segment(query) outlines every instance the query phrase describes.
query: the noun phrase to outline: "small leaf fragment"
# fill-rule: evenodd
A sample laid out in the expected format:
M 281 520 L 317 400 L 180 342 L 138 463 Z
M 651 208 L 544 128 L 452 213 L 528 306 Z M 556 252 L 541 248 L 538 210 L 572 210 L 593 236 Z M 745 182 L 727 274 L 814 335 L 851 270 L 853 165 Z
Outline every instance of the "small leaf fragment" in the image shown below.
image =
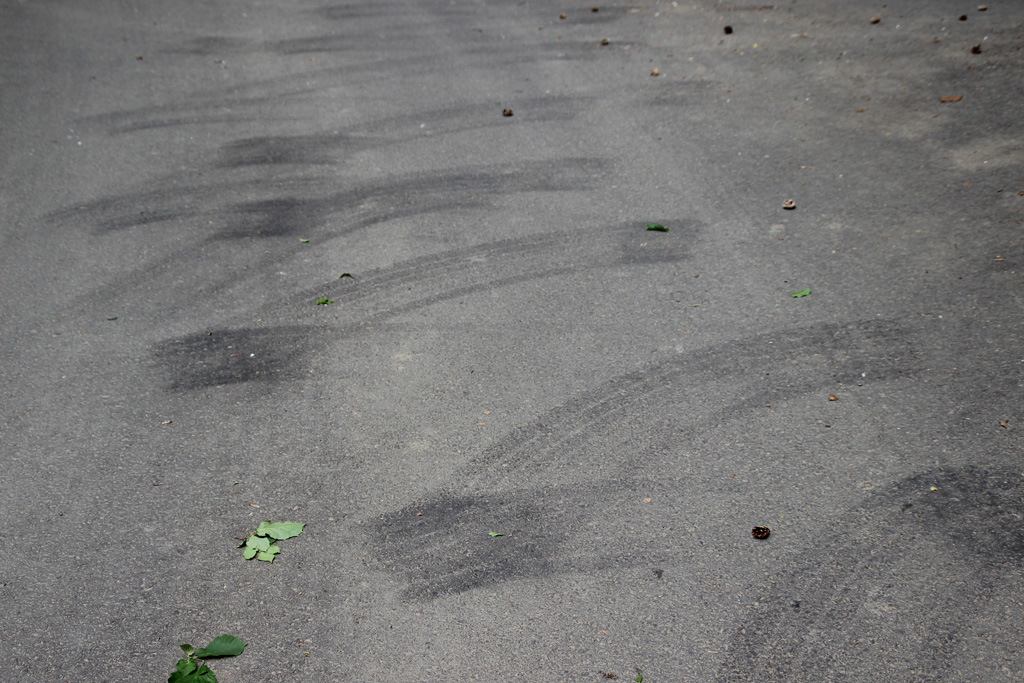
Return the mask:
M 191 655 L 194 653 L 194 649 L 192 645 L 186 643 L 179 646 L 182 651 L 187 655 Z
M 309 243 L 310 241 L 309 239 L 301 238 L 300 237 L 300 242 L 303 243 Z
M 245 543 L 246 547 L 260 551 L 268 551 L 272 542 L 267 538 L 253 535 L 247 539 Z
M 811 288 L 806 288 L 791 294 L 792 298 L 800 298 L 805 297 L 811 293 Z
M 660 224 L 656 223 L 648 223 L 645 229 L 649 231 L 669 232 L 668 228 Z
M 283 522 L 272 523 L 268 521 L 265 521 L 260 524 L 255 533 L 261 536 L 268 536 L 277 540 L 282 540 L 294 537 L 302 533 L 305 523 Z
M 244 650 L 247 644 L 235 636 L 228 634 L 223 634 L 213 639 L 209 645 L 195 652 L 195 656 L 199 658 L 206 658 L 232 656 L 240 655 Z
M 262 551 L 257 554 L 257 559 L 260 561 L 273 562 L 275 556 L 280 553 L 280 548 L 276 545 L 271 545 L 267 551 Z
M 504 534 L 500 532 L 489 532 L 489 536 L 493 537 L 497 537 L 504 536 Z
M 354 278 L 354 277 L 351 273 L 345 272 L 340 275 L 338 279 L 349 278 L 355 279 Z
M 106 321 L 114 321 L 118 320 L 118 317 L 111 317 L 106 319 L 108 320 Z
M 316 303 L 317 306 L 325 305 L 329 305 L 334 303 L 334 301 L 326 298 L 319 298 Z
M 638 674 L 634 680 L 637 683 L 642 683 L 643 679 L 643 676 L 640 674 Z
M 258 551 L 256 548 L 250 547 L 246 547 L 243 551 L 243 559 L 250 560 L 255 557 Z

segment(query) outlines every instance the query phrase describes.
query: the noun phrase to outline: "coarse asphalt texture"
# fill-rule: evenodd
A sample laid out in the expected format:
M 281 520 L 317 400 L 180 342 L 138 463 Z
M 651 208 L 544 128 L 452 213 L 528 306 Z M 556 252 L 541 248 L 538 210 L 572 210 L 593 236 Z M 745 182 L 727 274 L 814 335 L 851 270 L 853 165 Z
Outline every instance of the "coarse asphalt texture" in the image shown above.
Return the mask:
M 242 656 L 208 662 L 221 683 L 431 681 L 855 682 L 1024 680 L 1024 238 L 1024 2 L 931 0 L 629 1 L 453 0 L 2 0 L 0 19 L 0 519 L 6 527 L 0 558 L 0 681 L 166 681 L 185 641 L 199 646 L 226 632 L 249 643 Z M 272 563 L 244 560 L 237 544 L 265 520 L 305 523 Z

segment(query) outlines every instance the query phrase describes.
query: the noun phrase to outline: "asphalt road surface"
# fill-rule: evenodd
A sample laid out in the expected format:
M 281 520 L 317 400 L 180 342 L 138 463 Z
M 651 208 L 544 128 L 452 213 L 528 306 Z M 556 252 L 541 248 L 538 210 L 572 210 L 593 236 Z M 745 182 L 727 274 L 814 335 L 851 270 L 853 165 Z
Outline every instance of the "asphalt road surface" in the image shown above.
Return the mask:
M 225 632 L 249 643 L 242 656 L 207 661 L 221 682 L 594 681 L 697 682 L 1024 681 L 1024 297 L 1024 3 L 939 0 L 738 2 L 441 0 L 2 1 L 0 5 L 0 571 L 0 680 L 14 682 L 165 681 L 187 642 L 198 646 Z M 264 520 L 305 523 L 272 563 L 244 559 L 237 545 Z

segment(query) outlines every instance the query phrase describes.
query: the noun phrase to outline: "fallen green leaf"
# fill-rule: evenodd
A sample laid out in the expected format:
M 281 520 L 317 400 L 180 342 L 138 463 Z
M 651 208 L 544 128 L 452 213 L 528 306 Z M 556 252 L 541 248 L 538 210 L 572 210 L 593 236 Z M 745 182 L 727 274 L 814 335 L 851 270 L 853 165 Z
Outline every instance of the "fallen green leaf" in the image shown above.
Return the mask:
M 504 536 L 504 534 L 499 532 L 489 532 L 489 534 L 491 537 L 495 537 Z
M 247 644 L 234 636 L 228 634 L 224 634 L 215 638 L 208 646 L 197 651 L 189 644 L 183 644 L 179 646 L 187 656 L 176 663 L 175 670 L 168 679 L 168 683 L 218 683 L 214 673 L 199 659 L 240 655 L 244 650 Z
M 190 653 L 189 657 L 179 660 L 176 665 L 176 672 L 184 676 L 186 676 L 195 671 L 199 666 Z
M 273 562 L 275 556 L 280 553 L 280 547 L 272 543 L 271 539 L 282 540 L 294 537 L 302 533 L 305 523 L 263 521 L 253 533 L 246 537 L 238 547 L 244 547 L 243 558 L 249 561 L 255 557 L 259 561 Z
M 111 317 L 106 319 L 108 320 L 106 321 L 114 321 L 118 320 L 118 317 Z
M 204 658 L 234 656 L 241 655 L 247 644 L 235 636 L 228 634 L 223 634 L 213 639 L 209 645 L 195 652 L 195 657 L 200 659 Z
M 668 228 L 660 224 L 654 223 L 650 223 L 646 225 L 646 230 L 650 231 L 669 232 Z
M 300 242 L 303 243 L 309 243 L 310 241 L 309 239 L 301 238 L 300 237 Z
M 341 274 L 338 279 L 346 278 L 353 278 L 354 280 L 354 276 L 350 273 L 346 272 Z
M 329 305 L 334 303 L 334 301 L 326 298 L 321 298 L 317 300 L 316 304 L 317 306 L 324 305 Z
M 794 298 L 801 298 L 806 296 L 811 293 L 811 288 L 806 288 L 794 293 L 791 296 Z
M 639 674 L 638 674 L 636 678 L 634 679 L 636 683 L 642 683 L 643 679 L 643 676 Z
M 273 523 L 265 521 L 260 524 L 255 533 L 260 536 L 268 536 L 277 540 L 283 540 L 294 537 L 301 534 L 305 525 L 304 523 L 284 522 L 279 522 Z
M 268 550 L 257 553 L 256 559 L 260 561 L 273 562 L 275 556 L 280 553 L 280 548 L 276 545 L 271 545 Z
M 270 539 L 253 535 L 246 539 L 244 544 L 247 548 L 251 548 L 260 551 L 265 551 L 269 550 L 271 543 Z

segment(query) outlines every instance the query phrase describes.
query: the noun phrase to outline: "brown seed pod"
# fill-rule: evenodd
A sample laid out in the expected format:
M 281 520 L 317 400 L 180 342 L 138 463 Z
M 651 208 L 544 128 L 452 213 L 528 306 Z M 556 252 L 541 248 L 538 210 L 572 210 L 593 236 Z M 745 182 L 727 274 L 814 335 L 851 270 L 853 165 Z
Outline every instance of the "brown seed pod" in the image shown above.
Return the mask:
M 506 117 L 510 117 L 513 116 L 513 112 L 510 108 L 506 108 L 502 110 L 502 115 Z
M 782 205 L 783 209 L 788 210 L 792 210 L 796 208 L 795 200 L 791 199 L 786 199 Z
M 752 530 L 752 534 L 753 538 L 761 540 L 768 538 L 771 533 L 769 527 L 759 526 L 755 526 Z
M 607 38 L 603 38 L 605 39 L 602 39 L 601 44 L 602 46 L 606 46 L 610 44 L 610 42 Z
M 656 67 L 651 69 L 650 74 L 652 77 L 656 77 L 660 75 L 660 70 Z

